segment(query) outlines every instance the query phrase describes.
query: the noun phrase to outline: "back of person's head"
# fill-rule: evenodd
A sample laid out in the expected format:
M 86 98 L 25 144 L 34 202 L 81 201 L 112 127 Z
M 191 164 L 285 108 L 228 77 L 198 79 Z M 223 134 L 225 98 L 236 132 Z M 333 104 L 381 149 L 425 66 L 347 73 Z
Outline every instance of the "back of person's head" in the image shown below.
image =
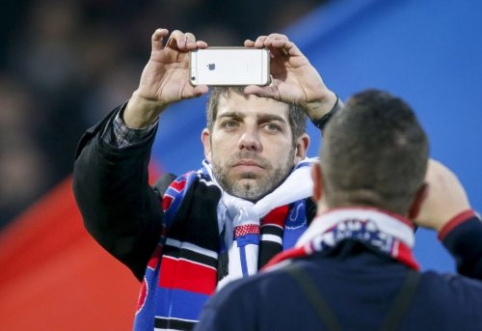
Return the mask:
M 232 92 L 240 95 L 244 95 L 244 90 L 245 86 L 227 86 L 225 87 L 213 87 L 209 95 L 206 108 L 207 128 L 212 132 L 217 115 L 219 100 L 221 97 L 228 98 Z M 294 103 L 289 105 L 289 121 L 293 134 L 293 142 L 295 143 L 296 139 L 300 137 L 306 130 L 306 113 L 301 107 Z
M 352 96 L 343 108 L 333 116 L 324 131 L 321 153 L 321 162 L 325 200 L 328 208 L 355 206 L 364 206 L 375 207 L 403 215 L 407 214 L 417 192 L 423 184 L 428 160 L 428 140 L 413 111 L 408 104 L 401 99 L 383 91 L 375 90 L 366 90 Z

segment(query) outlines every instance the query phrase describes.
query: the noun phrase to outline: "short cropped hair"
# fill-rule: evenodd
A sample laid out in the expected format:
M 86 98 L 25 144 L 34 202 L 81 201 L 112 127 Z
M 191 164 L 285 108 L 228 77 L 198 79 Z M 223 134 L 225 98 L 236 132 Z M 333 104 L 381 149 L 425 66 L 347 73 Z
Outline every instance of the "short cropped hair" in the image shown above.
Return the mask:
M 321 150 L 321 163 L 325 196 L 328 207 L 367 206 L 379 208 L 403 215 L 408 213 L 416 193 L 423 184 L 427 167 L 429 148 L 428 139 L 410 106 L 401 99 L 383 91 L 371 89 L 353 95 L 342 109 L 332 117 L 325 128 Z
M 230 86 L 228 87 L 213 87 L 208 98 L 206 110 L 207 124 L 207 128 L 212 132 L 217 115 L 219 100 L 221 96 L 226 98 L 229 97 L 230 93 L 235 93 L 239 95 L 244 95 L 244 86 Z M 294 103 L 289 104 L 289 122 L 293 136 L 293 145 L 295 145 L 297 140 L 306 130 L 306 113 L 301 107 Z

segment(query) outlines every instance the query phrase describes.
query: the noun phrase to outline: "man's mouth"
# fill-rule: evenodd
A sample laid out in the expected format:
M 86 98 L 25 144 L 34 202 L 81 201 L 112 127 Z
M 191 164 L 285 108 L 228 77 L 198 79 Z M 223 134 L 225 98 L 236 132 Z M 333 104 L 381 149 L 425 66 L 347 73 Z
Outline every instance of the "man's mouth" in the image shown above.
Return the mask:
M 233 168 L 239 171 L 246 173 L 250 172 L 252 173 L 257 172 L 261 170 L 264 170 L 265 168 L 262 164 L 251 159 L 243 159 L 234 163 Z
M 265 168 L 262 166 L 257 162 L 253 160 L 245 159 L 244 159 L 236 162 L 234 166 L 250 166 L 254 167 Z

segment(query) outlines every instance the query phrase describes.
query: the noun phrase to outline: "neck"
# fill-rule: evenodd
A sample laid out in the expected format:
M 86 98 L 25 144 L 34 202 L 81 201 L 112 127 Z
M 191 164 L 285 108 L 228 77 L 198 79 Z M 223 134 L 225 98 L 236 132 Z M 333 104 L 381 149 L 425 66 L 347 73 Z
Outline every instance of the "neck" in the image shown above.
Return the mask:
M 363 243 L 401 262 L 418 271 L 419 267 L 413 256 L 411 250 L 414 244 L 413 224 L 402 216 L 373 208 L 355 207 L 357 208 L 342 208 L 332 209 L 317 216 L 309 227 L 299 239 L 294 249 L 281 254 L 268 264 L 273 265 L 281 261 L 299 256 L 307 255 L 321 251 L 326 251 L 337 246 L 341 242 L 345 240 L 355 240 Z
M 308 237 L 311 239 L 316 235 L 323 233 L 341 223 L 360 222 L 358 223 L 371 222 L 379 230 L 393 236 L 399 237 L 408 247 L 413 247 L 414 241 L 413 231 L 414 227 L 412 223 L 407 219 L 400 215 L 371 207 L 347 207 L 345 208 L 334 208 L 318 214 L 310 227 L 299 240 L 298 243 L 306 241 Z

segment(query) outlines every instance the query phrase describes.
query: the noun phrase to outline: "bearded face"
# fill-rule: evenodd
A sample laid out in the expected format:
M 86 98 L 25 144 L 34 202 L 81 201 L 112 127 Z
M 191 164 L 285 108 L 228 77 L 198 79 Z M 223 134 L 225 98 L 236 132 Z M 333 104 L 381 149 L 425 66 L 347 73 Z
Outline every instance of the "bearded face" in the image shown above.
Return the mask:
M 251 201 L 257 201 L 276 188 L 289 173 L 293 167 L 293 149 L 284 162 L 271 163 L 268 159 L 249 152 L 240 152 L 230 156 L 224 162 L 213 154 L 212 164 L 214 176 L 223 189 L 232 195 Z
M 293 142 L 292 132 L 289 124 L 288 105 L 271 99 L 240 95 L 231 92 L 228 98 L 220 97 L 217 116 L 211 132 L 205 128 L 202 138 L 206 157 L 212 164 L 214 176 L 225 191 L 232 195 L 252 201 L 257 201 L 278 186 L 288 175 L 299 156 Z

